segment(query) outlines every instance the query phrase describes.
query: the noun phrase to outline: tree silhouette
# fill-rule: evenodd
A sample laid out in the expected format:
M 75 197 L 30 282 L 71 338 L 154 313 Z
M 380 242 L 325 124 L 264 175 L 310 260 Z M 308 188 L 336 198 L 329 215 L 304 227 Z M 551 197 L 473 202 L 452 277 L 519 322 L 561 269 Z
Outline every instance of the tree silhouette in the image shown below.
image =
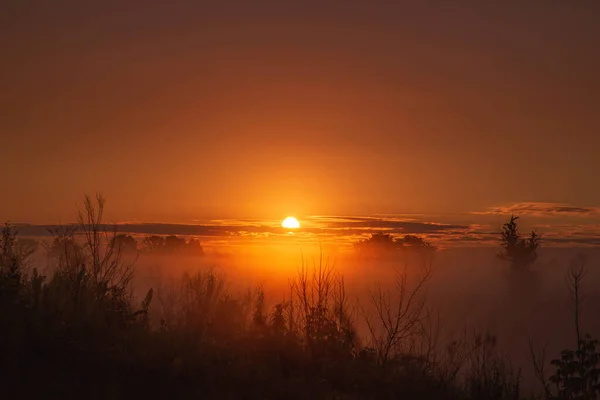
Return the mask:
M 188 252 L 191 254 L 199 255 L 203 255 L 204 253 L 203 247 L 198 239 L 190 239 L 186 244 Z
M 76 241 L 75 237 L 77 230 L 77 226 L 58 226 L 47 230 L 52 237 L 52 241 L 45 244 L 48 259 L 53 267 L 63 270 L 69 270 L 78 271 L 80 267 L 85 261 L 84 251 L 81 245 Z
M 528 238 L 523 238 L 518 229 L 517 221 L 520 217 L 512 215 L 509 222 L 503 224 L 503 230 L 501 234 L 502 250 L 498 255 L 500 259 L 508 261 L 512 270 L 519 271 L 527 270 L 530 265 L 536 261 L 537 257 L 537 250 L 540 244 L 540 236 L 534 231 L 531 232 Z
M 381 232 L 370 234 L 370 237 L 355 243 L 355 248 L 360 251 L 360 250 L 380 252 L 388 252 L 405 250 L 422 251 L 435 251 L 435 247 L 422 238 L 416 235 L 408 234 L 401 237 L 394 237 L 393 235 Z
M 362 240 L 355 244 L 355 247 L 358 249 L 364 248 L 365 249 L 393 250 L 397 249 L 397 244 L 394 239 L 392 235 L 381 232 L 371 234 L 369 238 Z
M 408 234 L 403 237 L 395 239 L 395 243 L 401 247 L 405 248 L 420 249 L 435 250 L 435 247 L 421 237 L 414 235 Z
M 132 236 L 123 234 L 118 234 L 120 235 L 115 236 L 113 240 L 115 245 L 120 246 L 120 247 L 124 253 L 136 253 L 138 249 L 137 246 L 137 241 Z
M 198 239 L 193 238 L 186 241 L 185 238 L 174 235 L 170 235 L 165 237 L 153 235 L 145 238 L 143 241 L 143 247 L 145 251 L 153 253 L 168 254 L 174 254 L 203 255 L 204 251 L 200 242 Z
M 186 243 L 185 239 L 174 235 L 170 235 L 165 238 L 165 250 L 169 252 L 178 252 L 182 251 L 185 247 Z
M 144 239 L 143 241 L 143 245 L 146 251 L 152 252 L 159 251 L 163 249 L 165 245 L 165 238 L 161 236 L 152 235 L 154 236 L 149 236 Z

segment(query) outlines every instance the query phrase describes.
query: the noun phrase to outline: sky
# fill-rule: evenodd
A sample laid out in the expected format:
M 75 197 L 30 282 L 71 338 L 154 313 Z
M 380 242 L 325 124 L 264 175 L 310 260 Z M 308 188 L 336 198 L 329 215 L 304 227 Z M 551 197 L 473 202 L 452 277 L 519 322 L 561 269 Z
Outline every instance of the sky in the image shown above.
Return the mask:
M 279 219 L 291 214 L 308 221 L 317 216 L 355 216 L 408 215 L 421 221 L 469 226 L 513 207 L 580 207 L 592 212 L 555 211 L 540 222 L 591 227 L 598 225 L 600 150 L 600 23 L 600 3 L 592 1 L 463 2 L 293 1 L 30 1 L 4 0 L 0 7 L 0 45 L 3 51 L 0 79 L 0 157 L 4 162 L 0 216 L 2 220 L 38 224 L 71 221 L 83 194 L 101 191 L 106 195 L 109 219 L 122 222 L 187 224 L 195 221 Z

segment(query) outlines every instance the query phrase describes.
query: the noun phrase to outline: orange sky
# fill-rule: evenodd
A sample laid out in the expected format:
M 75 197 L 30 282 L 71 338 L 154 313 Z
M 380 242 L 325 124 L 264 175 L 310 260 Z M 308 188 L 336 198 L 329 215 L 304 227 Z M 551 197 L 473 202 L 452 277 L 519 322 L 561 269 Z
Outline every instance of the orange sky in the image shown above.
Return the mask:
M 69 222 L 83 193 L 101 191 L 108 197 L 111 220 L 179 222 L 224 218 L 282 218 L 286 215 L 452 214 L 485 211 L 491 207 L 521 202 L 547 202 L 586 206 L 599 205 L 600 93 L 600 2 L 522 2 L 517 6 L 487 2 L 456 2 L 425 6 L 358 1 L 182 2 L 145 1 L 136 5 L 119 1 L 90 1 L 25 2 L 13 0 L 4 5 L 0 20 L 3 55 L 0 78 L 0 158 L 4 161 L 0 215 L 1 220 L 38 223 Z

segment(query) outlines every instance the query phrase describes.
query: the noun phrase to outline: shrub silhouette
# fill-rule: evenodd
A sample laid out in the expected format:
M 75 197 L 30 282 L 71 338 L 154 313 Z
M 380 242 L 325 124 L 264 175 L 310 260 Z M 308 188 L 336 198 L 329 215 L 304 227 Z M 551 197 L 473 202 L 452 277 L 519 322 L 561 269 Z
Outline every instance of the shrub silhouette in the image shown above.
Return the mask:
M 578 340 L 578 348 L 574 351 L 569 349 L 561 351 L 561 358 L 552 360 L 552 364 L 556 369 L 555 373 L 550 377 L 550 382 L 556 386 L 557 390 L 557 399 L 579 399 L 583 400 L 588 399 L 596 399 L 600 393 L 600 382 L 599 384 L 600 371 L 599 367 L 600 361 L 600 354 L 597 350 L 598 341 L 589 336 L 589 334 Z
M 561 352 L 561 357 L 550 362 L 556 369 L 555 373 L 550 377 L 550 381 L 556 386 L 558 399 L 575 399 L 579 400 L 596 399 L 600 394 L 600 354 L 596 349 L 598 342 L 589 335 L 582 336 L 580 325 L 580 311 L 582 299 L 581 288 L 582 282 L 587 272 L 585 268 L 585 257 L 579 256 L 572 260 L 567 276 L 567 282 L 573 306 L 573 311 L 576 340 L 577 345 L 575 350 L 566 349 Z
M 547 379 L 544 368 L 545 353 L 535 355 L 532 342 L 530 346 L 535 372 L 544 390 L 545 398 L 551 400 L 584 400 L 597 399 L 600 395 L 600 354 L 597 349 L 598 341 L 587 334 L 582 337 L 580 323 L 580 313 L 582 298 L 581 288 L 583 280 L 587 272 L 585 268 L 585 257 L 579 255 L 572 260 L 567 273 L 566 280 L 572 303 L 576 343 L 575 350 L 566 349 L 560 352 L 560 358 L 551 360 L 551 365 L 555 368 L 554 373 Z

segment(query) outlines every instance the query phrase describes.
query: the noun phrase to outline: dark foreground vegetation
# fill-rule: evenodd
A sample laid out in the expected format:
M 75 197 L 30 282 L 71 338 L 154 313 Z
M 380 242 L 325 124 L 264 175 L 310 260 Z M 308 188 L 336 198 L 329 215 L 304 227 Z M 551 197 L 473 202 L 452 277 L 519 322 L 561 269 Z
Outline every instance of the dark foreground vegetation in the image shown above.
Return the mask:
M 161 398 L 255 399 L 513 399 L 530 398 L 521 389 L 520 374 L 497 352 L 495 337 L 486 333 L 470 335 L 450 343 L 439 343 L 439 329 L 426 304 L 423 290 L 431 273 L 431 249 L 421 254 L 422 263 L 415 271 L 398 271 L 395 290 L 388 291 L 377 285 L 371 291 L 369 304 L 355 304 L 345 292 L 344 280 L 323 260 L 301 265 L 286 300 L 267 308 L 264 294 L 259 288 L 240 295 L 228 291 L 223 278 L 210 270 L 187 274 L 176 286 L 150 289 L 144 299 L 134 299 L 131 290 L 135 259 L 126 254 L 127 239 L 114 239 L 117 233 L 106 231 L 102 223 L 103 197 L 87 198 L 79 218 L 79 231 L 56 232 L 49 256 L 51 271 L 43 277 L 32 263 L 31 250 L 9 225 L 4 226 L 0 242 L 0 376 L 3 398 L 78 398 L 98 399 Z M 539 399 L 596 399 L 598 395 L 599 356 L 595 341 L 579 332 L 578 316 L 581 280 L 584 274 L 582 263 L 574 263 L 568 276 L 575 306 L 576 346 L 548 364 L 532 343 L 532 364 L 541 386 Z M 510 275 L 521 279 L 536 258 L 539 237 L 521 238 L 514 218 L 504 226 L 502 257 L 510 263 Z M 421 241 L 377 237 L 375 241 L 389 241 L 396 247 L 423 246 Z M 359 338 L 355 326 L 360 319 L 368 328 L 368 333 Z M 154 238 L 159 247 L 165 243 Z

